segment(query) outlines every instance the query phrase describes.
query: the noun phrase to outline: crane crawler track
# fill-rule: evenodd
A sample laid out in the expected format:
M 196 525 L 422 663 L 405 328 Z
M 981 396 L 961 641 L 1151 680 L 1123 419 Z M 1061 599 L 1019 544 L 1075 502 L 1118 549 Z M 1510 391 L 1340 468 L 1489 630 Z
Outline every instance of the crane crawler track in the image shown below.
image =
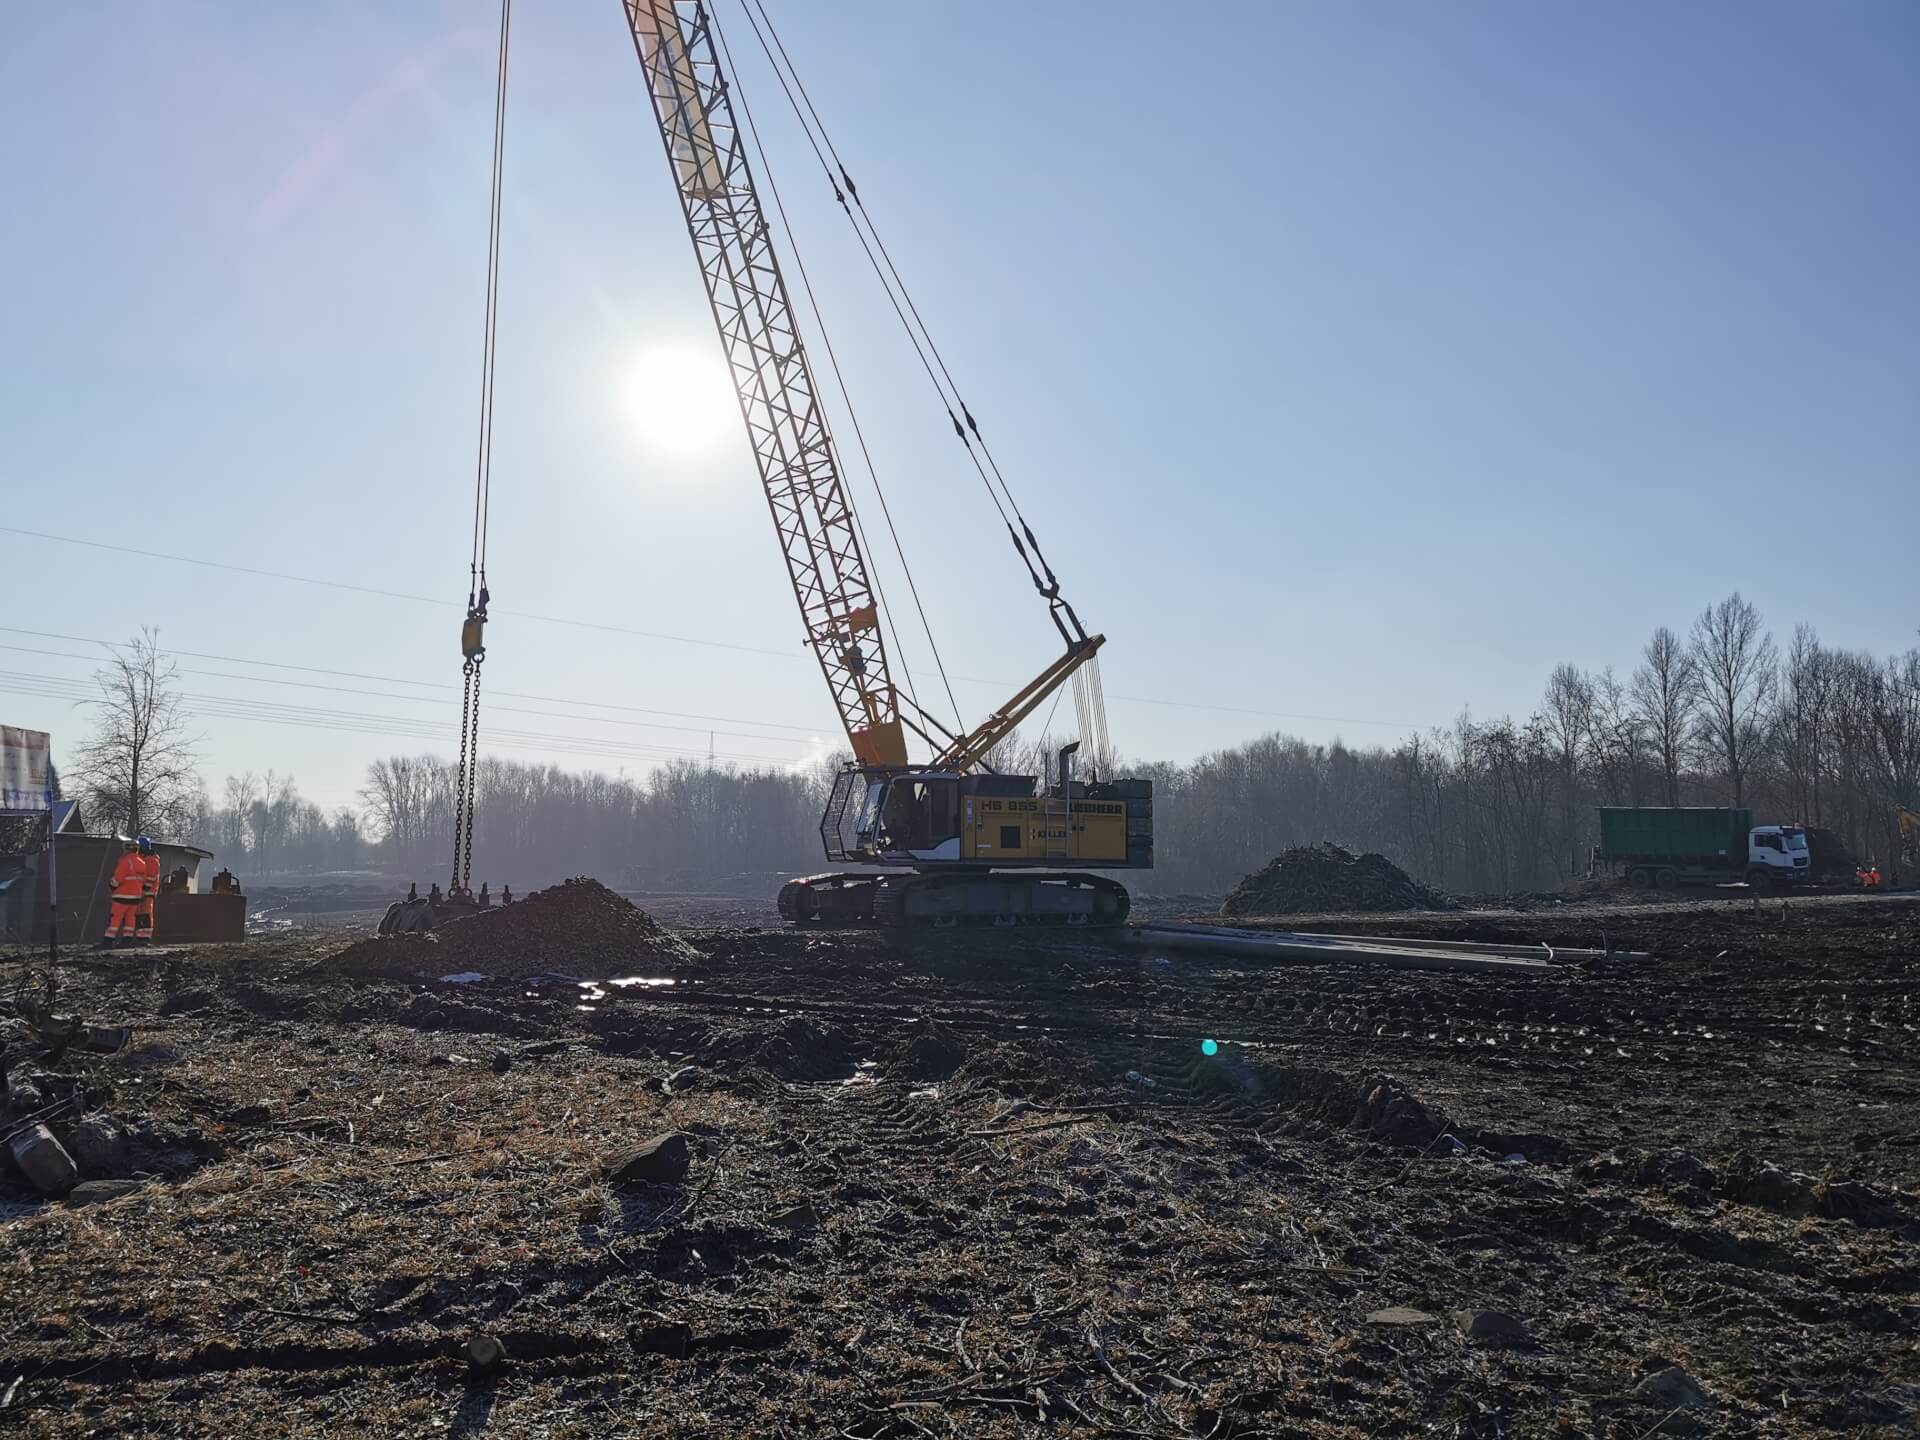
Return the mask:
M 970 870 L 957 873 L 898 873 L 834 872 L 789 880 L 778 896 L 779 912 L 788 923 L 809 925 L 872 926 L 894 929 L 933 928 L 998 928 L 1027 926 L 1109 928 L 1125 923 L 1131 903 L 1123 885 L 1104 876 L 1080 872 Z

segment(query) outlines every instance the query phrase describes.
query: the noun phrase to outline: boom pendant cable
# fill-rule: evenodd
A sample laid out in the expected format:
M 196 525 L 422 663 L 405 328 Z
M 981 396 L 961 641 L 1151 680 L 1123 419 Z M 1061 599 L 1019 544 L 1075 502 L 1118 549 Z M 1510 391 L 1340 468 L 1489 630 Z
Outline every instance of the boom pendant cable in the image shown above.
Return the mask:
M 508 72 L 511 0 L 502 0 L 498 42 L 483 338 L 482 375 L 469 592 L 461 634 L 463 658 L 463 701 L 453 829 L 454 847 L 450 895 L 470 894 L 472 839 L 477 784 L 481 670 L 485 655 L 484 632 L 489 601 L 486 567 L 497 328 L 497 309 L 503 179 L 504 125 Z
M 739 100 L 747 135 L 760 162 L 760 172 L 766 180 L 772 207 L 788 241 L 788 253 L 793 257 L 804 293 L 860 453 L 867 476 L 877 496 L 896 557 L 903 573 L 935 666 L 960 731 L 966 728 L 912 571 L 906 559 L 888 502 L 821 311 L 809 274 L 782 201 L 746 97 L 736 86 L 734 96 Z M 717 15 L 710 17 L 713 33 L 730 72 L 739 75 Z M 890 614 L 876 568 L 874 577 L 884 616 Z M 910 672 L 902 672 L 916 711 L 921 709 L 913 689 Z M 895 648 L 904 656 L 895 627 Z M 861 546 L 872 554 L 862 530 Z M 860 527 L 857 514 L 853 522 Z
M 1086 632 L 1062 590 L 980 429 L 858 192 L 762 0 L 741 0 L 743 11 L 862 248 L 947 413 L 953 429 L 988 492 L 1038 593 L 1047 601 L 1051 617 L 1070 648 L 1086 641 Z

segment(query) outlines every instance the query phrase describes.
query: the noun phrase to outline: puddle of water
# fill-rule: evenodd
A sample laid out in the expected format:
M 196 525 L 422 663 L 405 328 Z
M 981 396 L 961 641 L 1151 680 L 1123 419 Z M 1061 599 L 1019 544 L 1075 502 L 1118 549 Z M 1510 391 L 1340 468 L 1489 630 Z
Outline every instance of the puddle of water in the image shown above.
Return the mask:
M 680 982 L 673 978 L 663 977 L 631 976 L 601 981 L 574 981 L 584 1000 L 600 1003 L 608 998 L 605 987 L 625 989 L 637 986 L 649 988 L 674 986 Z

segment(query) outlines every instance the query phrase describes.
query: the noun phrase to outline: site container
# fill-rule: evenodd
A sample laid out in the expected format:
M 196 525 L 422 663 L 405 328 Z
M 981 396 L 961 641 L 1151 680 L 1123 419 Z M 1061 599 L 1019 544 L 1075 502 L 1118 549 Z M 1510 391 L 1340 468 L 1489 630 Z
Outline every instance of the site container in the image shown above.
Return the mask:
M 1600 807 L 1601 835 L 1600 858 L 1610 863 L 1657 863 L 1743 868 L 1747 861 L 1752 812 L 1744 808 L 1673 807 L 1648 808 Z

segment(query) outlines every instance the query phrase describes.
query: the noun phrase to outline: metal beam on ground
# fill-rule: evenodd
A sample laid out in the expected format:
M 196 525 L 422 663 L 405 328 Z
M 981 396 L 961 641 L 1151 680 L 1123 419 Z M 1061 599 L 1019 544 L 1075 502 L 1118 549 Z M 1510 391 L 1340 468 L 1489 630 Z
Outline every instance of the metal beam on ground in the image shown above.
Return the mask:
M 1567 973 L 1569 968 L 1537 954 L 1502 954 L 1491 948 L 1485 950 L 1428 948 L 1413 940 L 1378 941 L 1371 937 L 1348 937 L 1240 930 L 1224 927 L 1160 923 L 1128 928 L 1121 933 L 1122 942 L 1139 948 L 1173 950 L 1284 962 L 1348 962 L 1400 969 L 1544 976 Z

